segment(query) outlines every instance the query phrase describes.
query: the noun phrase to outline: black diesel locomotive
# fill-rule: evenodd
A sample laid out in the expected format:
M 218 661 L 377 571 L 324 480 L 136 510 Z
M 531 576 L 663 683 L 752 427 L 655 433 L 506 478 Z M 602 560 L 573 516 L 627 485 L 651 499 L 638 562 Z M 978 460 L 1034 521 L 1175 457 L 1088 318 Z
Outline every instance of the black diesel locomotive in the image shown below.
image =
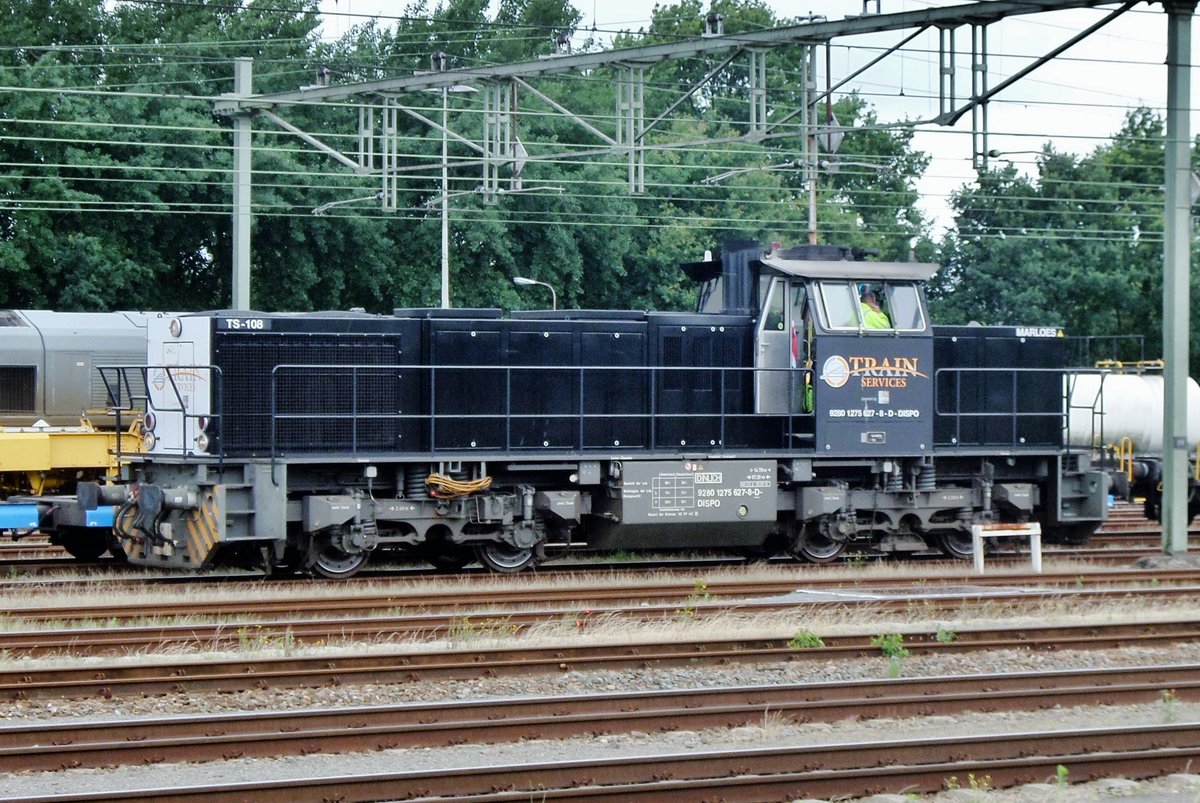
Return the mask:
M 785 551 L 819 563 L 836 558 L 849 544 L 902 553 L 935 546 L 954 556 L 969 555 L 972 524 L 1037 521 L 1049 542 L 1085 539 L 1105 516 L 1108 481 L 1081 449 L 1065 446 L 1065 345 L 1056 329 L 931 326 L 922 287 L 935 265 L 868 262 L 849 249 L 821 246 L 763 250 L 745 241 L 726 243 L 719 259 L 683 266 L 702 287 L 696 313 L 567 311 L 502 314 L 494 310 L 401 309 L 388 316 L 349 313 L 271 314 L 237 311 L 157 318 L 149 323 L 148 367 L 104 371 L 112 389 L 148 386 L 147 454 L 130 456 L 120 485 L 84 485 L 76 501 L 59 501 L 50 516 L 71 517 L 70 506 L 118 505 L 115 530 L 133 564 L 194 568 L 231 560 L 345 578 L 380 549 L 403 549 L 443 568 L 476 561 L 506 573 L 533 566 L 552 548 L 647 550 L 718 548 L 767 553 Z M 869 289 L 883 302 L 884 328 L 874 328 L 861 299 Z

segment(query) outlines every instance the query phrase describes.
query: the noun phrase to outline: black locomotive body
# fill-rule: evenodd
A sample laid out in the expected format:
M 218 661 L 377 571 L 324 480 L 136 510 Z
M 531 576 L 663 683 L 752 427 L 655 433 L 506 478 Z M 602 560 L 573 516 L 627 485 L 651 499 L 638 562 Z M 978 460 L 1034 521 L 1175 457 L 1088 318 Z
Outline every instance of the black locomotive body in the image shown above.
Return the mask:
M 404 549 L 442 567 L 458 567 L 477 558 L 493 569 L 513 572 L 538 562 L 547 548 L 652 549 L 724 548 L 765 553 L 787 551 L 814 561 L 833 560 L 850 544 L 901 553 L 937 546 L 954 555 L 968 555 L 973 524 L 1037 521 L 1048 540 L 1078 540 L 1106 515 L 1107 476 L 1090 468 L 1086 454 L 1063 445 L 1065 352 L 1061 338 L 1010 327 L 932 327 L 921 287 L 933 265 L 864 262 L 846 249 L 807 247 L 763 252 L 755 243 L 727 243 L 719 260 L 683 266 L 703 287 L 697 313 L 552 311 L 502 316 L 495 310 L 397 309 L 393 315 L 214 313 L 153 319 L 148 337 L 148 453 L 130 457 L 123 484 L 82 488 L 78 506 L 119 505 L 115 529 L 133 563 L 196 568 L 227 559 L 296 566 L 332 577 L 352 575 L 375 550 Z M 871 329 L 859 296 L 869 289 L 881 298 L 888 325 Z

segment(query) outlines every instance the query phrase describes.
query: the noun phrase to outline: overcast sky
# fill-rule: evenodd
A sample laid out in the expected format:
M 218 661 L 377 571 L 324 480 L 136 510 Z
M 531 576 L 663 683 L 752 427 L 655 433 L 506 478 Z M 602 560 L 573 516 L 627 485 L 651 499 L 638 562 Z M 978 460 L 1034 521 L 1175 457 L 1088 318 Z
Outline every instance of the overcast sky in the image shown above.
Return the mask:
M 990 148 L 1006 152 L 1039 150 L 1044 142 L 1053 141 L 1057 149 L 1081 154 L 1088 152 L 1118 130 L 1127 111 L 1142 104 L 1163 110 L 1166 92 L 1166 15 L 1160 7 L 1142 4 L 997 97 L 989 106 Z M 930 118 L 938 113 L 938 41 L 936 32 L 928 32 L 905 46 L 902 56 L 892 56 L 856 80 L 854 86 L 876 107 L 881 121 Z M 989 26 L 989 84 L 993 86 L 1105 15 L 1106 10 L 1082 10 L 1013 17 Z M 953 128 L 925 126 L 916 135 L 915 146 L 934 157 L 921 186 L 924 210 L 944 224 L 948 219 L 947 194 L 971 178 L 971 122 L 969 113 Z M 654 3 L 648 0 L 577 0 L 583 32 L 595 25 L 599 31 L 635 30 L 648 24 Z M 376 14 L 403 14 L 404 3 L 379 0 L 323 0 L 326 35 L 333 38 Z M 892 46 L 907 32 L 838 39 L 831 56 L 834 82 L 875 55 L 869 48 Z M 833 20 L 863 12 L 861 0 L 813 0 L 802 4 L 767 0 L 779 16 L 822 14 Z M 971 89 L 969 28 L 958 31 L 958 106 Z M 883 14 L 910 11 L 953 3 L 881 0 Z M 1035 155 L 1012 153 L 1005 158 L 1030 167 Z M 1200 91 L 1194 84 L 1193 97 Z

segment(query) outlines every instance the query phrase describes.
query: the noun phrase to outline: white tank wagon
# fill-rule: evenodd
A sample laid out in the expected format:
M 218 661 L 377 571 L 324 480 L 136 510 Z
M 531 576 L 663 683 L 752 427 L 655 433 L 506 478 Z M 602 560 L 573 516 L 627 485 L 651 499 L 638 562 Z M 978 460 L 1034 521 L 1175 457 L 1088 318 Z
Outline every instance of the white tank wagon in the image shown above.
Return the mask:
M 1069 393 L 1068 438 L 1071 445 L 1087 447 L 1118 446 L 1126 437 L 1131 441 L 1133 454 L 1161 455 L 1163 448 L 1164 379 L 1162 374 L 1102 372 L 1094 373 L 1074 373 L 1067 378 Z M 1194 379 L 1189 378 L 1187 384 L 1188 444 L 1200 443 L 1200 387 Z
M 1161 494 L 1165 381 L 1161 373 L 1142 371 L 1105 370 L 1073 373 L 1066 378 L 1068 388 L 1068 442 L 1074 446 L 1087 447 L 1102 452 L 1115 462 L 1114 491 L 1121 496 L 1144 499 L 1147 518 L 1159 519 L 1161 510 Z M 1187 442 L 1193 451 L 1189 459 L 1192 467 L 1189 503 L 1189 520 L 1200 513 L 1200 505 L 1195 478 L 1196 447 L 1200 442 L 1200 385 L 1190 377 L 1187 381 Z

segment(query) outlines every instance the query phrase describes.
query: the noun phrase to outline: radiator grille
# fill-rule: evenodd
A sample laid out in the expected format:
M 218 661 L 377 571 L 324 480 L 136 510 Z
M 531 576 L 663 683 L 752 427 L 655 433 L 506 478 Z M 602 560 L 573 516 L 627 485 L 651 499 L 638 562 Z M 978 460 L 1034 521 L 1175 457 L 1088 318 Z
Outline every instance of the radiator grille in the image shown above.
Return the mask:
M 115 387 L 119 372 L 113 371 L 100 372 L 98 366 L 139 366 L 145 361 L 143 356 L 118 353 L 96 353 L 91 356 L 92 368 L 90 376 L 90 396 L 89 409 L 105 409 L 113 405 L 117 399 L 110 398 L 110 393 L 118 397 L 123 406 L 128 406 L 132 401 L 140 411 L 143 407 L 146 394 L 145 377 L 141 370 L 132 370 L 123 372 L 123 380 L 129 383 L 129 387 Z M 111 390 L 105 382 L 106 377 L 111 386 Z
M 265 454 L 272 449 L 272 394 L 274 398 L 275 427 L 274 440 L 277 452 L 340 453 L 359 451 L 388 451 L 397 449 L 401 430 L 396 415 L 400 412 L 399 373 L 395 368 L 372 368 L 368 366 L 393 366 L 402 362 L 399 337 L 349 334 L 272 336 L 258 334 L 249 337 L 224 336 L 214 349 L 214 362 L 221 370 L 220 387 L 213 396 L 221 422 L 217 445 L 228 454 Z M 279 366 L 307 366 L 274 370 L 275 383 L 272 391 L 271 372 Z
M 33 366 L 0 366 L 0 413 L 21 413 L 36 414 L 36 393 L 37 369 Z

